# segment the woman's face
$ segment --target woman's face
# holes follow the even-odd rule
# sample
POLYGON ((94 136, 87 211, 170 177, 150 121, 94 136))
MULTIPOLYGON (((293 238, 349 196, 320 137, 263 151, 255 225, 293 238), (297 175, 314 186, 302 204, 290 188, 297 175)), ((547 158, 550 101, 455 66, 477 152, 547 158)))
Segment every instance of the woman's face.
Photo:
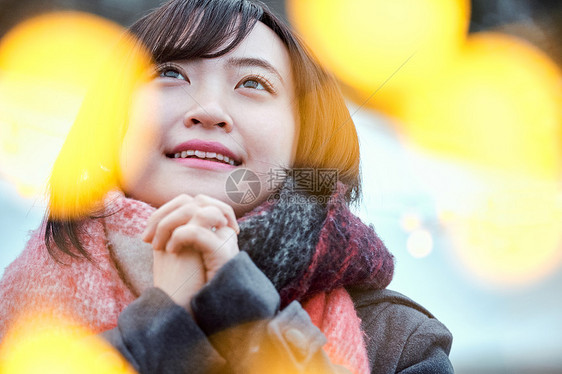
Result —
MULTIPOLYGON (((122 188, 127 195, 158 207, 180 194, 205 194, 232 205, 238 217, 263 202, 271 192, 271 175, 292 164, 296 142, 297 127, 295 91, 288 51, 277 35, 259 21, 246 39, 226 55, 217 58, 170 62, 158 66, 156 77, 137 91, 133 99, 128 131, 125 136, 120 158, 122 188), (248 195, 245 202, 233 203, 238 197, 230 184, 227 190, 226 181, 234 171, 234 181, 243 174, 236 170, 248 169, 260 177, 261 187, 257 197, 248 195)), ((240 192, 252 191, 257 185, 242 181, 237 186, 240 192)))

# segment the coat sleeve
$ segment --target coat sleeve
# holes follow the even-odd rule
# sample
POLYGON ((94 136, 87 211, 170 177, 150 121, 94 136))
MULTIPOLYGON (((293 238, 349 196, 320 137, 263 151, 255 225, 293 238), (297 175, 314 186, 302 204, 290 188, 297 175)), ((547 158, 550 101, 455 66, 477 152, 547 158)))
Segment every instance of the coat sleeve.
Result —
POLYGON ((452 336, 449 330, 428 311, 418 304, 401 294, 390 290, 349 290, 362 324, 362 328, 365 333, 367 341, 367 349, 372 373, 399 373, 403 374, 444 373, 454 373, 453 367, 448 357, 452 343, 452 336))
POLYGON ((186 310, 173 302, 171 298, 163 291, 157 288, 149 288, 136 300, 124 309, 119 317, 117 327, 99 334, 116 348, 139 373, 219 373, 226 363, 209 342, 204 334, 186 310))
POLYGON ((149 289, 121 313, 117 328, 101 334, 141 373, 171 372, 176 373, 297 373, 315 372, 344 374, 348 372, 342 367, 332 364, 322 348, 326 340, 321 331, 311 322, 310 318, 297 301, 279 312, 280 299, 276 290, 269 280, 253 263, 245 252, 241 252, 226 264, 215 276, 191 301, 194 318, 183 308, 175 304, 168 295, 156 288, 149 289))
POLYGON ((308 314, 298 302, 294 302, 279 313, 280 298, 278 292, 270 281, 255 265, 245 252, 241 252, 224 266, 216 275, 194 298, 191 304, 197 323, 209 338, 213 345, 228 362, 233 373, 307 373, 311 372, 326 373, 346 373, 345 369, 332 363, 322 349, 327 340, 322 333, 312 322, 308 314))

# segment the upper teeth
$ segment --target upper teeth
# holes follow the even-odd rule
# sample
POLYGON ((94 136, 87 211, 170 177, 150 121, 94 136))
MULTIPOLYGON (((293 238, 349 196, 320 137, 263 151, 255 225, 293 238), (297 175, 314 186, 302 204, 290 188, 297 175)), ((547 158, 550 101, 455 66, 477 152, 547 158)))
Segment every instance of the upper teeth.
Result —
POLYGON ((195 156, 204 159, 204 158, 215 159, 225 162, 231 165, 235 165, 234 161, 227 156, 225 156, 219 153, 211 152, 207 152, 196 150, 184 150, 186 151, 179 152, 174 154, 174 158, 185 158, 188 156, 195 156))

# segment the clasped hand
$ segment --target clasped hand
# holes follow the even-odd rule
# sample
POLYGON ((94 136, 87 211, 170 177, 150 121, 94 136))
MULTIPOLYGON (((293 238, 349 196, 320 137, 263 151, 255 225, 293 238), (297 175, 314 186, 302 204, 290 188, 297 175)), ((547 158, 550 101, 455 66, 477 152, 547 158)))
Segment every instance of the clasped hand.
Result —
POLYGON ((239 252, 237 236, 240 230, 233 210, 228 204, 205 195, 198 195, 194 197, 183 194, 163 205, 152 214, 142 237, 144 241, 152 244, 154 257, 153 273, 154 279, 154 286, 163 290, 178 304, 190 311, 190 300, 205 284, 211 280, 219 269, 239 252))

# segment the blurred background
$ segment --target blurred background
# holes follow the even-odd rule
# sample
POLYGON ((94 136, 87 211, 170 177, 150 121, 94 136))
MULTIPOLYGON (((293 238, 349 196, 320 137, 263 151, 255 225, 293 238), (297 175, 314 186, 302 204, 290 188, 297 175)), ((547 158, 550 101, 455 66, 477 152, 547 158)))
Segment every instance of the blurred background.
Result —
MULTIPOLYGON (((407 295, 429 308, 454 334, 451 358, 458 373, 562 373, 562 195, 561 190, 562 136, 562 1, 558 0, 281 0, 265 2, 295 27, 320 60, 339 78, 359 133, 362 148, 363 200, 356 213, 372 224, 396 257, 396 275, 390 287, 407 295)), ((43 193, 50 168, 71 124, 101 52, 118 27, 91 14, 126 27, 161 2, 148 0, 0 0, 0 213, 0 272, 16 257, 25 244, 29 231, 40 225, 45 205, 43 193), (87 12, 73 14, 73 18, 33 18, 55 11, 87 12)))

